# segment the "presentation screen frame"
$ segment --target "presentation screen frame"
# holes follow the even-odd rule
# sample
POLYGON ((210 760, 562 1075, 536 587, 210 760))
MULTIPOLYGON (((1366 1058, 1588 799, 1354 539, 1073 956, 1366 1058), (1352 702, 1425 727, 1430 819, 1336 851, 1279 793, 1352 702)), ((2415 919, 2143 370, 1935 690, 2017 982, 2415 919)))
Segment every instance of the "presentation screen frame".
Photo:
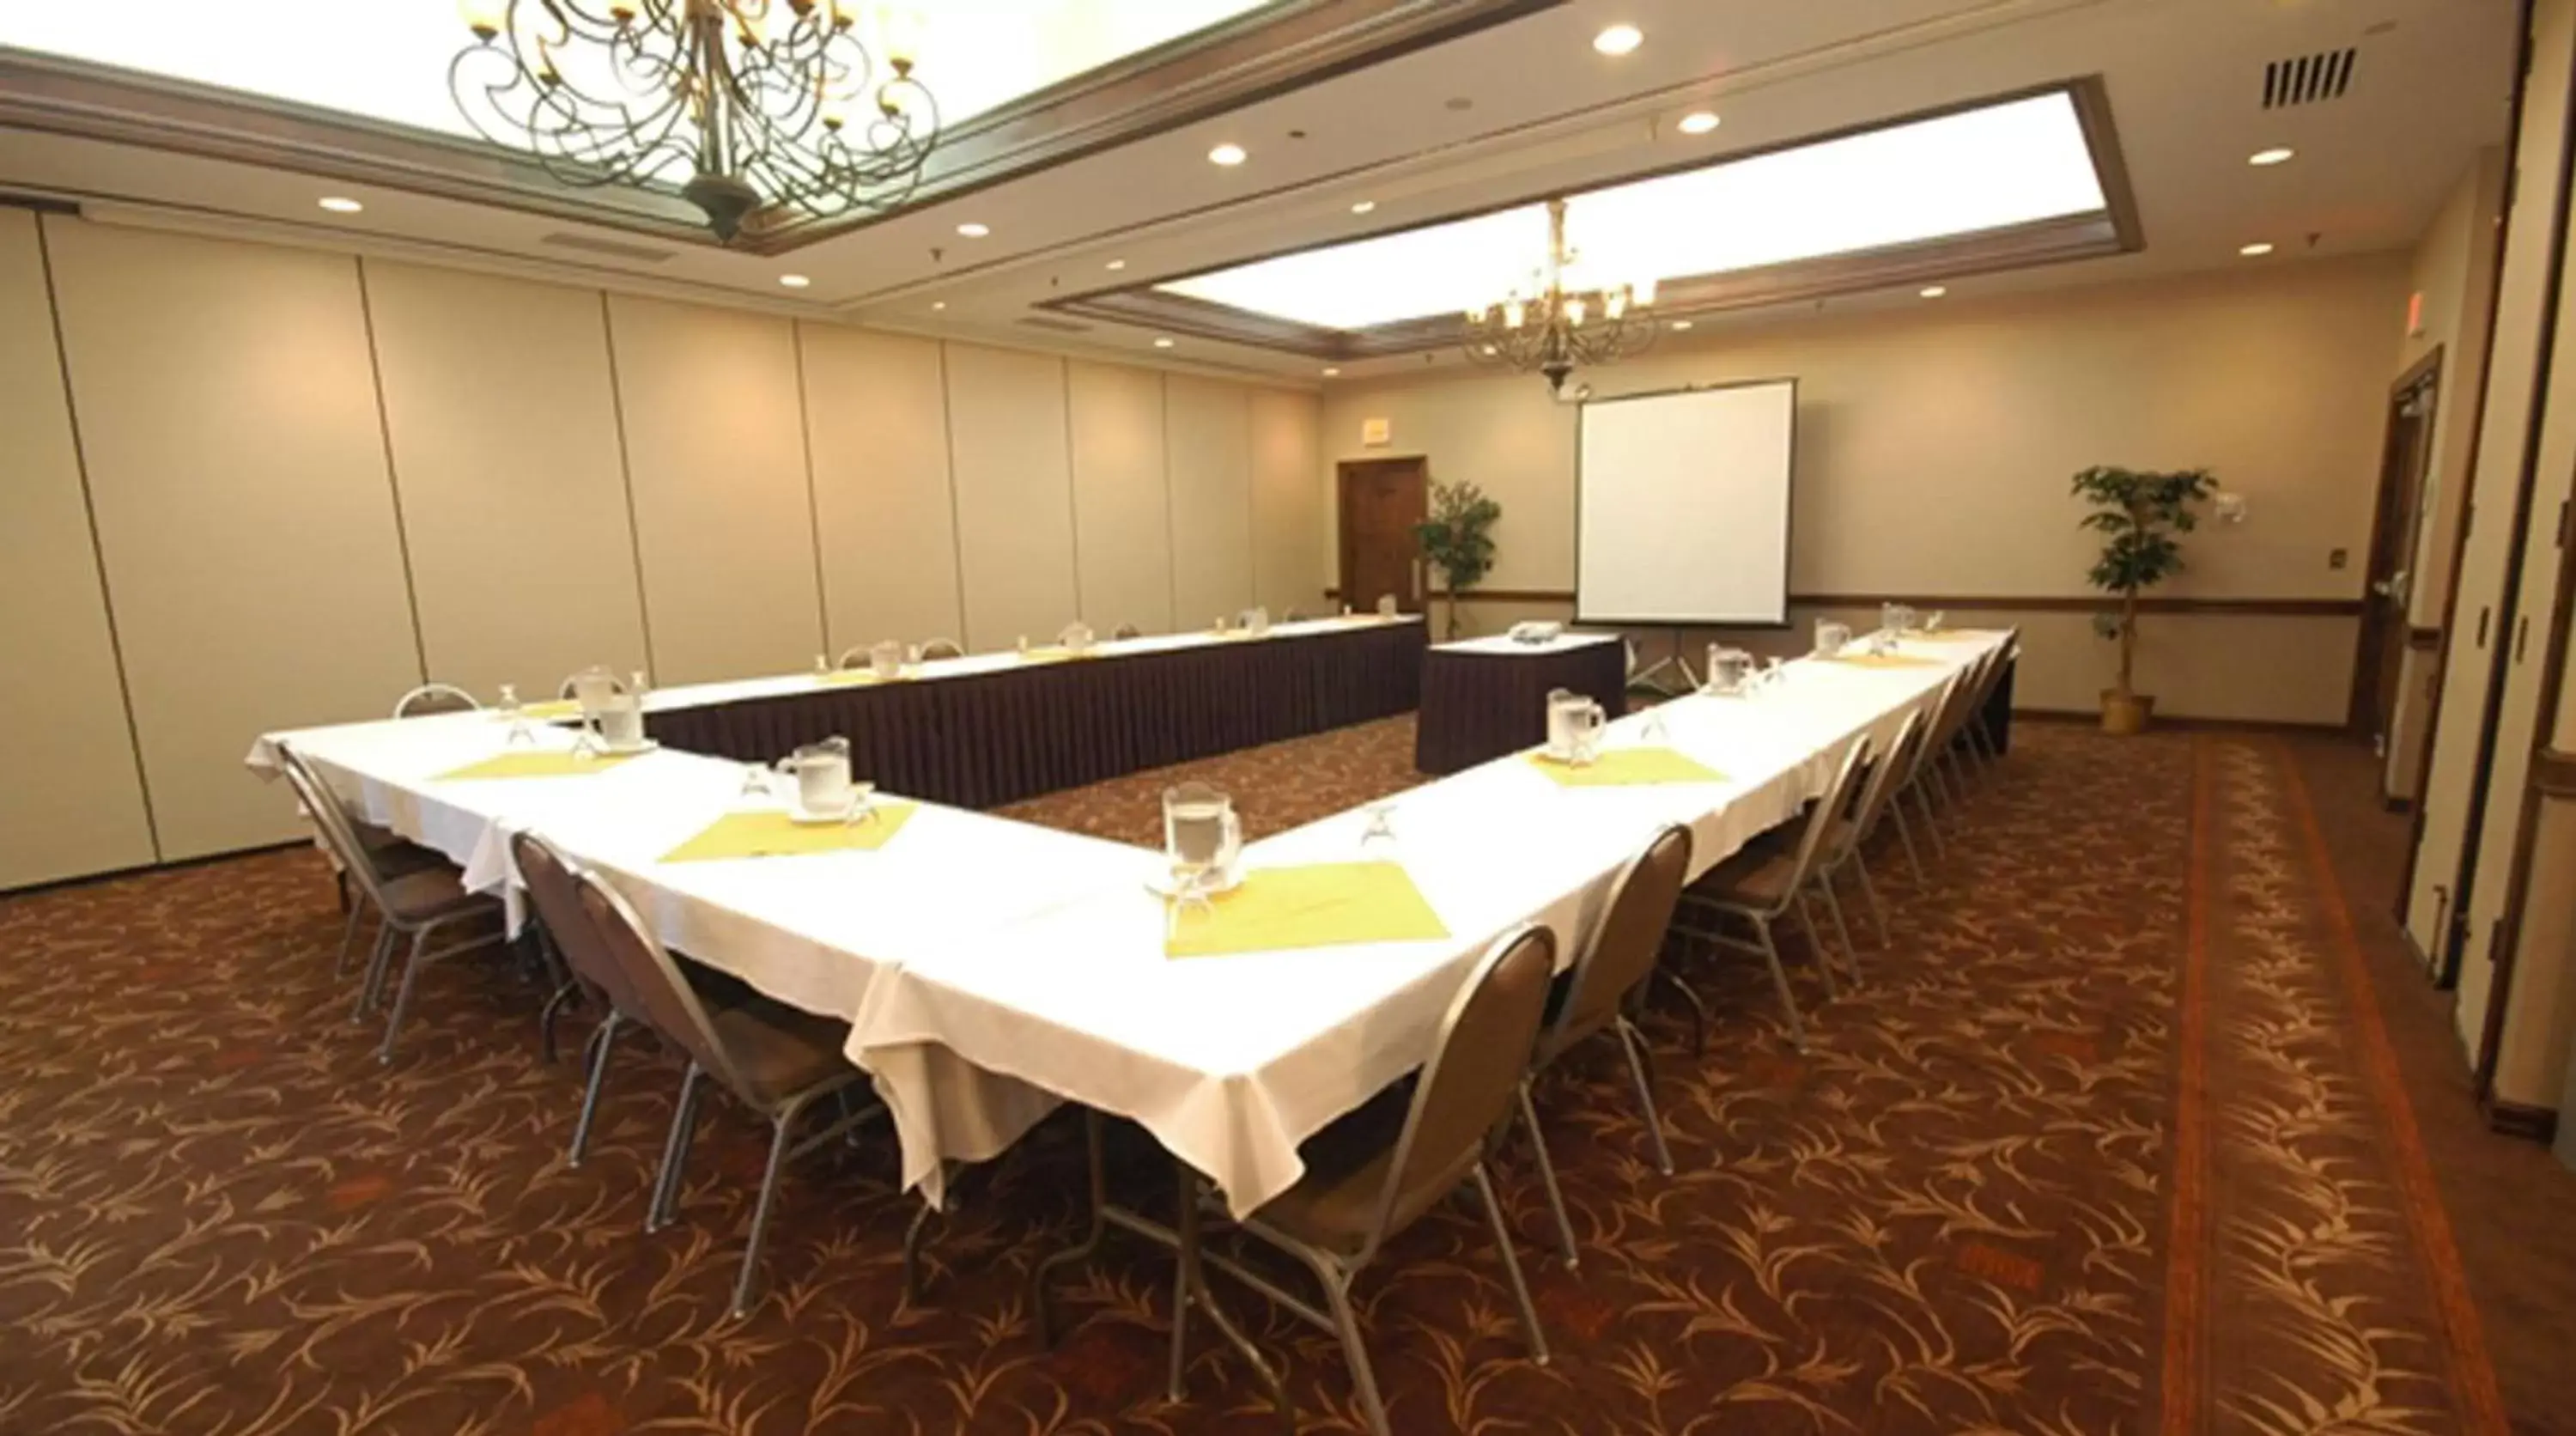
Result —
POLYGON ((1798 431, 1798 379, 1794 376, 1779 376, 1706 384, 1691 384, 1582 400, 1578 407, 1575 441, 1574 543, 1575 553, 1575 623, 1581 625, 1652 628, 1721 627, 1788 631, 1792 626, 1788 575, 1796 510, 1798 431), (1782 588, 1779 619, 1643 617, 1592 613, 1584 608, 1582 516, 1584 511, 1583 432, 1586 411, 1595 406, 1688 394, 1786 386, 1790 394, 1790 414, 1787 468, 1787 501, 1780 533, 1780 566, 1782 588))

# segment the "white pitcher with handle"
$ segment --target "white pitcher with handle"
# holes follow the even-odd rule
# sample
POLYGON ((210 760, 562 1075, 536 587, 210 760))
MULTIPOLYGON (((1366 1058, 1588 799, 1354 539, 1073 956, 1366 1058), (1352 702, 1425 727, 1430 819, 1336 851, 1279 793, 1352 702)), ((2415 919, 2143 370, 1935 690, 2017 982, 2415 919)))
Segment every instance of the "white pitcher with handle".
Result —
POLYGON ((1549 694, 1547 754, 1556 760, 1578 765, 1590 763, 1597 756, 1601 735, 1606 725, 1606 712, 1596 700, 1559 688, 1549 694))
POLYGON ((777 761, 777 772, 794 775, 798 784, 795 802, 798 816, 814 819, 847 817, 855 802, 849 742, 838 736, 797 748, 791 756, 777 761))

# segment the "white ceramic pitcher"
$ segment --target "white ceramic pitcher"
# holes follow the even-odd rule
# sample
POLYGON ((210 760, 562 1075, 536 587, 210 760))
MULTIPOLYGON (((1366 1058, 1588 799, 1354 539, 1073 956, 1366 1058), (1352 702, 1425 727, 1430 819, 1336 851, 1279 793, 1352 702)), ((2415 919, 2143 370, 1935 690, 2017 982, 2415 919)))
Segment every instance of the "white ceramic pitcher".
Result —
POLYGON ((849 743, 845 738, 835 737, 798 748, 790 757, 777 761, 777 771, 795 776, 797 783, 796 805, 802 815, 815 818, 845 816, 855 802, 849 743))

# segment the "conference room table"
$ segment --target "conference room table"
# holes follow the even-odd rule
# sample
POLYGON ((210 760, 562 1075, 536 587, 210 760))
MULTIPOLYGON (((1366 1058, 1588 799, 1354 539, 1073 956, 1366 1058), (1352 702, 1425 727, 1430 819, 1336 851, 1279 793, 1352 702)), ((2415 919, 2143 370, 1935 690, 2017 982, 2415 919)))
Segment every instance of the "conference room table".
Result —
POLYGON ((1410 712, 1418 704, 1427 627, 1420 616, 1370 613, 1273 624, 1267 634, 1196 632, 1100 642, 1079 657, 1053 646, 913 664, 902 678, 883 682, 864 669, 657 690, 645 702, 647 733, 670 747, 737 760, 768 761, 830 736, 849 740, 855 772, 889 788, 961 807, 989 808, 1054 791, 1410 712))
POLYGON ((1538 643, 1519 642, 1506 635, 1434 645, 1424 656, 1414 767, 1427 774, 1445 775, 1538 743, 1546 738, 1548 696, 1559 688, 1593 700, 1614 716, 1626 710, 1626 642, 1618 633, 1565 633, 1538 643))

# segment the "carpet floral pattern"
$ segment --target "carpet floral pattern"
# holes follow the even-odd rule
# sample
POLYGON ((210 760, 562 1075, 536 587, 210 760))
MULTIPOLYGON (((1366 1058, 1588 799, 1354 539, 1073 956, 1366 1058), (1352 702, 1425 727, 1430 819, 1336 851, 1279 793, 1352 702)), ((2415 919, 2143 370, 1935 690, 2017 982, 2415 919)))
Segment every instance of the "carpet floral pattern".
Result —
MULTIPOLYGON (((1610 1050, 1551 1075, 1538 1094, 1585 1258, 1564 1269, 1525 1146, 1506 1152, 1503 1194, 1557 1359, 1528 1363, 1483 1226, 1463 1203, 1424 1220, 1361 1287, 1362 1317, 1399 1432, 2485 1432, 2474 1321, 2448 1301, 2438 1210, 2404 1172, 2403 1103, 2370 1076, 2320 874, 2305 861, 2289 764, 2260 743, 2161 734, 2118 749, 2082 732, 2033 726, 1944 822, 1949 854, 1916 879, 1896 851, 1876 853, 1890 940, 1854 910, 1866 984, 1829 1003, 1801 944, 1790 955, 1816 1041, 1793 1051, 1757 969, 1681 941, 1667 955, 1719 1014, 1700 1058, 1669 1012, 1650 1023, 1677 1176, 1657 1173, 1610 1050)), ((1052 1351, 1035 1339, 1029 1269, 1078 1231, 1080 1124, 1061 1118, 968 1178, 930 1236, 927 1292, 907 1300, 898 1253, 912 1211, 881 1128, 796 1165, 783 1188, 761 1305, 744 1321, 724 1315, 766 1130, 711 1101, 675 1227, 647 1236, 641 1223, 678 1066, 637 1055, 614 1073, 589 1161, 563 1164, 578 1078, 536 1057, 535 994, 509 961, 460 961, 432 975, 397 1063, 381 1069, 330 968, 341 925, 320 860, 299 850, 0 900, 0 1432, 227 1436, 278 1433, 1184 1433, 1276 1430, 1251 1374, 1213 1339, 1198 1342, 1186 1402, 1163 1399, 1170 1262, 1121 1238, 1055 1289, 1065 1333, 1052 1351)), ((1238 795, 1254 832, 1276 830, 1410 784, 1411 723, 1400 719, 1190 766, 1238 795)), ((1279 1358, 1310 1430, 1359 1429, 1335 1345, 1220 1281, 1219 1298, 1279 1358)), ((1020 805, 1016 817, 1151 842, 1166 772, 1020 805)), ((1113 1132, 1113 1181, 1148 1209, 1169 1180, 1148 1142, 1113 1132)))

